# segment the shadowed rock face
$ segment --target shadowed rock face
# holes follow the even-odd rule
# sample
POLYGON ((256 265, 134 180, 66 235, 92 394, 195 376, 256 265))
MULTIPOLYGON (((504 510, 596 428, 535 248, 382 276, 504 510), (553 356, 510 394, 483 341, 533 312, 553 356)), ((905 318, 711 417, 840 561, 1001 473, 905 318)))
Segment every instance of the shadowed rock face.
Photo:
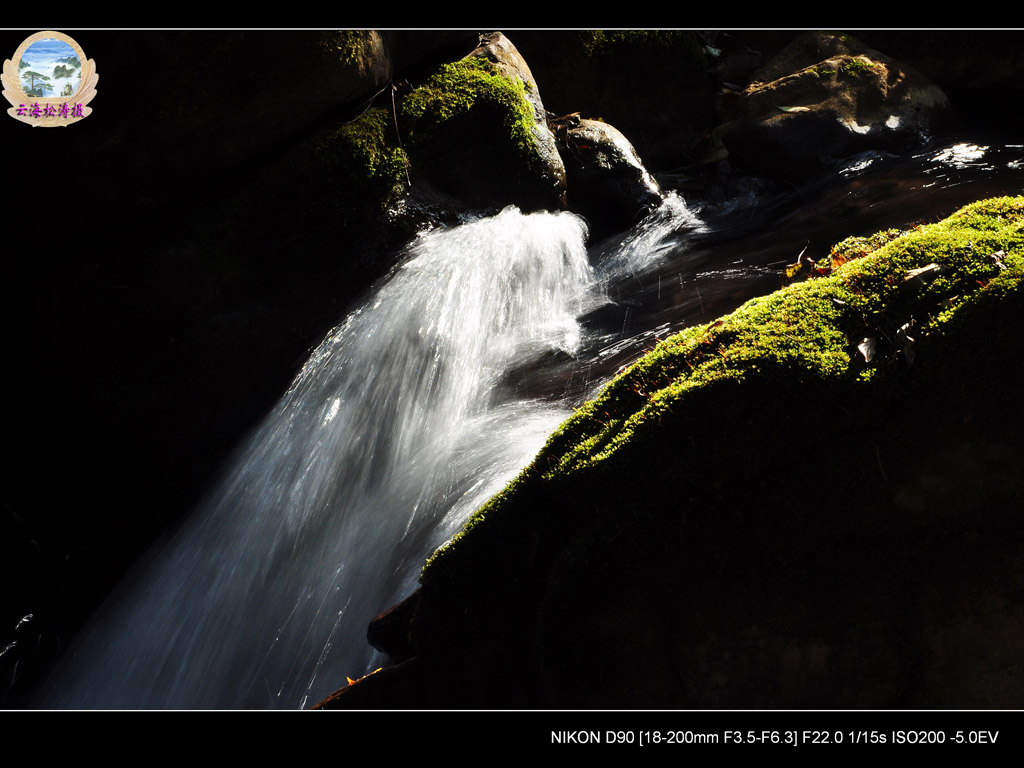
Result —
POLYGON ((891 59, 848 36, 810 32, 793 42, 760 71, 735 105, 734 119, 718 130, 733 165, 797 181, 833 166, 839 160, 869 149, 893 150, 923 142, 950 113, 950 102, 938 87, 911 67, 891 59))
POLYGON ((468 56, 487 59, 492 62, 504 76, 521 80, 525 87, 525 95, 534 112, 534 135, 539 161, 538 167, 544 181, 548 184, 560 207, 565 207, 566 172, 553 136, 547 125, 544 108, 536 82, 525 60, 509 39, 499 31, 481 36, 481 44, 468 56))
POLYGON ((622 133, 612 126, 600 121, 581 119, 569 119, 557 128, 569 178, 569 199, 571 209, 585 216, 597 234, 627 228, 652 208, 660 204, 662 199, 660 187, 644 166, 632 145, 622 133))

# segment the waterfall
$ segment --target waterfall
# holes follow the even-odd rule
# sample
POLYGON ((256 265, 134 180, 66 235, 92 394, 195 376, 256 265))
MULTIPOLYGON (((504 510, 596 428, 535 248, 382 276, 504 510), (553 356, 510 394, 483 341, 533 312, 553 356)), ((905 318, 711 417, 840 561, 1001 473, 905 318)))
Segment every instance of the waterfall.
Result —
POLYGON ((469 515, 533 458, 552 429, 568 415, 570 405, 550 396, 531 399, 530 386, 516 376, 544 359, 565 361, 580 351, 585 339, 578 318, 608 301, 604 290, 615 273, 641 270, 639 251, 659 255, 658 240, 681 225, 685 207, 680 199, 667 206, 603 261, 598 277, 587 258, 585 222, 570 213, 524 215, 512 207, 493 217, 418 236, 389 276, 314 351, 283 398, 246 443, 218 485, 172 541, 99 614, 48 683, 44 706, 67 708, 296 708, 310 705, 344 683, 384 663, 365 641, 366 626, 377 613, 412 591, 425 558, 459 529, 469 515))

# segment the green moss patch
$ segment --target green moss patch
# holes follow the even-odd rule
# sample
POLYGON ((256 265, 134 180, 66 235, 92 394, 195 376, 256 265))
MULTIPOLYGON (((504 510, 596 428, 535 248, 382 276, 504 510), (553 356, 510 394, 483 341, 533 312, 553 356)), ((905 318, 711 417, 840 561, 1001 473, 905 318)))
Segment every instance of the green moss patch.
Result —
POLYGON ((865 58, 855 57, 851 57, 841 65, 841 71, 849 76, 857 77, 865 73, 870 71, 875 67, 875 63, 865 58))
POLYGON ((333 194, 337 201, 337 213, 345 224, 357 226, 378 217, 403 192, 407 161, 406 154, 399 146, 391 112, 383 108, 372 108, 357 119, 340 127, 317 140, 309 161, 318 167, 310 169, 310 174, 318 177, 326 173, 333 182, 333 194))
POLYGON ((358 65, 363 54, 363 48, 370 33, 362 30, 339 30, 329 42, 337 53, 339 60, 343 65, 350 66, 358 65))
POLYGON ((665 341, 609 385, 596 399, 585 404, 552 438, 542 455, 546 457, 542 472, 550 478, 599 463, 627 443, 634 432, 656 421, 666 410, 682 407, 687 393, 720 381, 770 377, 833 379, 858 378, 866 368, 891 376, 900 376, 898 329, 912 321, 914 343, 937 342, 942 332, 964 305, 991 300, 989 292, 1019 284, 1022 266, 1024 198, 1002 198, 967 207, 943 222, 901 235, 892 229, 869 238, 849 238, 834 248, 827 263, 838 264, 828 277, 813 279, 751 301, 732 314, 712 324, 689 329, 665 341), (876 338, 885 351, 868 362, 857 348, 864 338, 876 338))
POLYGON ((383 108, 373 108, 357 120, 341 127, 335 134, 340 146, 337 148, 350 154, 352 171, 365 182, 391 191, 406 169, 407 161, 404 151, 394 145, 397 139, 392 114, 383 108))
POLYGON ((483 113, 497 115, 506 140, 525 156, 532 152, 535 145, 532 110, 525 97, 525 88, 521 80, 505 78, 491 62, 480 58, 470 58, 443 65, 420 87, 403 99, 400 108, 402 118, 412 144, 429 152, 428 146, 435 141, 441 128, 451 130, 451 126, 483 113))
POLYGON ((445 192, 482 206, 515 203, 525 207, 550 205, 552 178, 538 151, 532 107, 527 100, 525 86, 519 78, 504 76, 492 62, 481 58, 468 58, 452 63, 443 64, 417 89, 403 98, 397 107, 403 142, 411 158, 413 184, 418 174, 445 192))

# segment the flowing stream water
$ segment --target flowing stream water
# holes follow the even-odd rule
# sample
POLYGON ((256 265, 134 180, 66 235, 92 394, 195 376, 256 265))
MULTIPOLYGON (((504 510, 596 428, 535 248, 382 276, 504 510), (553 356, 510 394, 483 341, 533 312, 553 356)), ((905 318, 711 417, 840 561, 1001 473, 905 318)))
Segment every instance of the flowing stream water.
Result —
MULTIPOLYGON (((379 611, 413 589, 424 560, 541 448, 547 434, 569 413, 567 403, 530 395, 527 381, 513 372, 530 370, 543 360, 571 361, 584 340, 579 318, 606 302, 606 276, 597 275, 588 258, 585 222, 570 213, 523 214, 511 207, 498 215, 418 237, 393 272, 316 349, 280 402, 248 442, 231 469, 176 540, 92 628, 73 653, 80 661, 62 676, 57 706, 119 708, 302 707, 379 663, 365 640, 366 626, 379 611)), ((689 211, 676 198, 654 224, 657 231, 674 232, 689 211)), ((636 251, 627 241, 618 252, 636 251)))
MULTIPOLYGON (((630 232, 586 249, 586 223, 570 213, 522 214, 516 209, 417 237, 388 277, 318 346, 280 402, 242 447, 223 477, 175 538, 130 577, 66 655, 43 695, 44 706, 67 708, 298 708, 312 704, 344 683, 386 662, 365 641, 367 623, 379 612, 412 591, 426 556, 455 533, 470 514, 532 459, 554 427, 583 399, 656 340, 692 322, 707 322, 750 297, 777 287, 782 267, 806 247, 824 248, 841 238, 915 220, 895 202, 885 211, 885 189, 904 202, 933 187, 931 202, 915 201, 928 214, 950 193, 948 208, 1001 191, 990 187, 957 190, 976 159, 965 151, 945 157, 933 152, 883 171, 881 158, 864 158, 842 170, 829 186, 769 201, 752 194, 709 206, 699 217, 675 194, 630 232)), ((1021 190, 1020 148, 1003 148, 998 173, 973 174, 1021 190)))

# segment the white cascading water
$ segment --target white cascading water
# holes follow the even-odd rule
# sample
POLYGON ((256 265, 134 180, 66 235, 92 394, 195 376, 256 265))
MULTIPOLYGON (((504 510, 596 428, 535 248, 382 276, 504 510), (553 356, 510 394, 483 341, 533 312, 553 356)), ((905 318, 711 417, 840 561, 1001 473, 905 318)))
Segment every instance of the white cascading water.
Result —
MULTIPOLYGON (((493 217, 419 236, 390 276, 315 351, 285 395, 235 460, 231 469, 173 542, 101 613, 51 678, 44 706, 66 708, 295 708, 309 705, 383 662, 365 640, 367 624, 377 613, 412 591, 426 556, 455 533, 471 513, 533 458, 552 429, 568 415, 570 404, 536 400, 512 392, 508 377, 543 356, 576 353, 582 341, 578 317, 606 301, 604 287, 611 277, 607 258, 599 280, 587 260, 585 223, 571 214, 523 214, 512 207, 493 217)), ((663 210, 652 226, 622 244, 632 254, 616 267, 632 273, 639 239, 656 256, 658 241, 681 224, 663 210)))

